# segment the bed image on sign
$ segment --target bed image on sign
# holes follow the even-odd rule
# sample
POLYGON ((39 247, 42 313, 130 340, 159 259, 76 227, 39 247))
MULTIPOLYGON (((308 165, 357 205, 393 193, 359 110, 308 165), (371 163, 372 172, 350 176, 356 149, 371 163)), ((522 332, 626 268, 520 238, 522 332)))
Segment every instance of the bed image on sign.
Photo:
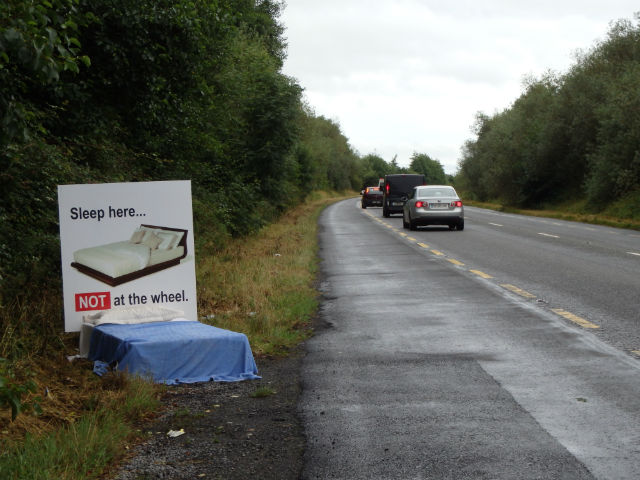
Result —
POLYGON ((116 286, 179 264, 182 259, 187 256, 187 230, 143 224, 134 231, 130 239, 82 249, 75 251, 73 255, 74 260, 70 265, 80 272, 111 286, 116 286))

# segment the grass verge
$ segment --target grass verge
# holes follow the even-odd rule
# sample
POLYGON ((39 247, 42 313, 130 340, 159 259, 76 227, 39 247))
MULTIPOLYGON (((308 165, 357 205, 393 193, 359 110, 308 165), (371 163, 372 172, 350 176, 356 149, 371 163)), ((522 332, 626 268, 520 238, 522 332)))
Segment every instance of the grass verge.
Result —
POLYGON ((304 204, 290 211, 277 222, 263 229, 255 236, 234 242, 217 255, 199 260, 198 276, 197 280, 199 312, 202 321, 219 327, 241 332, 248 335, 254 354, 283 354, 309 334, 308 322, 317 309, 317 295, 314 286, 314 280, 317 267, 317 218, 323 208, 329 204, 352 195, 337 197, 318 192, 304 204))
POLYGON ((63 413, 68 417, 66 422, 53 422, 57 427, 49 428, 41 422, 51 421, 51 410, 55 409, 57 395, 64 396, 69 393, 60 388, 42 399, 43 413, 42 417, 20 416, 17 435, 11 437, 6 430, 2 432, 2 452, 0 456, 0 478, 9 480, 28 479, 46 480, 50 479, 75 480, 98 478, 110 463, 127 451, 129 443, 134 442, 137 436, 132 425, 157 410, 159 403, 158 394, 160 390, 158 386, 139 378, 117 373, 108 376, 101 381, 93 380, 91 388, 74 392, 82 401, 76 403, 75 408, 62 408, 57 413, 63 413))
POLYGON ((601 225, 627 229, 640 230, 640 220, 633 218, 624 218, 614 215, 619 210, 610 210, 614 214, 608 215, 609 210, 605 210, 604 213, 595 214, 584 211, 584 202, 580 202, 573 204, 561 205, 547 209, 522 209, 503 205, 498 203, 470 201, 465 201, 465 205, 505 212, 532 216, 553 218, 557 219, 601 225))
MULTIPOLYGON (((10 409, 0 410, 0 479, 55 479, 73 480, 100 478, 111 463, 126 454, 128 445, 137 441, 139 435, 134 425, 157 412, 163 387, 118 372, 99 378, 92 373, 92 363, 85 360, 68 361, 66 356, 76 354, 78 334, 59 334, 50 320, 60 315, 60 299, 53 295, 41 305, 16 305, 1 312, 0 356, 20 358, 11 362, 11 372, 18 381, 34 380, 38 392, 24 398, 27 403, 37 396, 42 410, 41 415, 21 414, 12 422, 10 409), (26 328, 28 318, 40 328, 26 328), (46 343, 38 334, 44 330, 48 333, 46 343)), ((314 283, 317 266, 317 219, 322 209, 335 201, 355 196, 316 193, 303 204, 287 212, 278 222, 266 227, 254 236, 232 241, 217 254, 198 256, 197 273, 199 313, 203 322, 247 334, 255 356, 283 354, 311 334, 309 323, 317 308, 317 294, 314 283)), ((267 396, 272 392, 260 391, 256 396, 267 396)))

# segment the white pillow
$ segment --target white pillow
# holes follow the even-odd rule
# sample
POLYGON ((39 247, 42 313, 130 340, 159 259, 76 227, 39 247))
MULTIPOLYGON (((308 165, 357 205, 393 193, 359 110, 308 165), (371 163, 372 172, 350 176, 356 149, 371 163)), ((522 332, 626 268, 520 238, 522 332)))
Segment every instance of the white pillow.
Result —
POLYGON ((84 322, 94 325, 99 325, 104 323, 127 324, 148 323, 162 321, 169 321, 184 316, 184 312, 180 310, 160 305, 143 305, 145 306, 122 307, 96 312, 83 316, 84 322))
POLYGON ((156 233, 156 235, 163 240, 157 247, 159 250, 167 250, 172 249, 178 244, 179 238, 177 234, 173 232, 163 231, 156 233))
POLYGON ((177 239, 175 245, 177 246, 182 240, 185 234, 185 232, 175 231, 177 232, 171 232, 175 235, 177 239))
POLYGON ((133 232, 133 233, 130 239, 131 244, 132 243, 140 243, 143 239, 146 232, 142 229, 138 229, 133 232))
POLYGON ((145 235, 145 236, 141 243, 147 246, 151 249, 156 249, 161 244, 162 240, 158 235, 152 232, 150 235, 145 235))
POLYGON ((152 234, 156 233, 161 230, 155 228, 145 227, 147 226, 142 226, 138 229, 141 230, 144 232, 144 236, 143 240, 152 234))

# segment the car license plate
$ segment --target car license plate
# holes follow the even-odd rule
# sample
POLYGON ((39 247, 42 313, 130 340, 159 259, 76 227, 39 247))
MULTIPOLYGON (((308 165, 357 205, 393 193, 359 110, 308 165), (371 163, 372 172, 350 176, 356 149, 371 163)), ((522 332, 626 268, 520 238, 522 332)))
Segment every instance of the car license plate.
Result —
POLYGON ((395 206, 402 206, 404 205, 403 202, 392 202, 392 205, 395 206))
POLYGON ((449 207, 449 205, 448 204, 436 203, 433 203, 429 204, 431 209, 448 209, 449 207))

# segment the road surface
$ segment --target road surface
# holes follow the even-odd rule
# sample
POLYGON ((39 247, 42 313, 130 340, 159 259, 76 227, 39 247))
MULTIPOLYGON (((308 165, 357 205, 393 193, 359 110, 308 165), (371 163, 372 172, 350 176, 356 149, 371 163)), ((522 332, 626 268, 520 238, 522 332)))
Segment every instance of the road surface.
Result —
POLYGON ((468 208, 465 231, 430 228, 414 232, 402 229, 401 217, 383 218, 379 209, 362 210, 354 199, 330 206, 320 218, 322 298, 320 320, 324 326, 308 343, 303 372, 304 384, 300 406, 308 439, 303 478, 382 479, 640 479, 640 360, 638 356, 638 274, 640 242, 637 233, 506 215, 468 208))

